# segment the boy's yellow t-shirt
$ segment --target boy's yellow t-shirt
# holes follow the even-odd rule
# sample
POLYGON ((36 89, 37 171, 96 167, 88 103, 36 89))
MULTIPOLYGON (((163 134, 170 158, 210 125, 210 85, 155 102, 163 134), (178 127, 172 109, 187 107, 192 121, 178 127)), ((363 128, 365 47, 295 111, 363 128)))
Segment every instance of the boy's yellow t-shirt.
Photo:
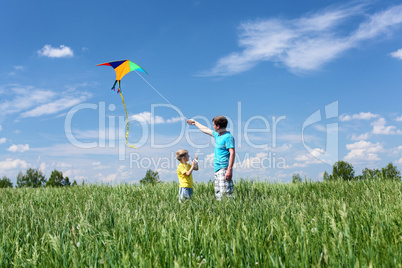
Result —
POLYGON ((189 176, 188 177, 185 173, 190 170, 191 166, 189 163, 183 164, 184 163, 180 163, 177 168, 177 174, 179 181, 179 187, 182 188, 193 188, 193 181, 192 174, 189 176))

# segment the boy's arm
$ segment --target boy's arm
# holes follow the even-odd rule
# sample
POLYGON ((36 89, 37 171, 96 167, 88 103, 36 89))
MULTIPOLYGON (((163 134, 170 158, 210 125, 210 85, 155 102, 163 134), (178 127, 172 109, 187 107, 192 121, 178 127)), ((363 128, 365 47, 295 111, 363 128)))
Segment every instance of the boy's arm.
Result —
POLYGON ((187 176, 190 176, 193 170, 198 170, 198 165, 195 160, 193 160, 192 165, 189 171, 185 172, 186 177, 187 176), (194 168, 197 167, 197 169, 194 168))
POLYGON ((194 125, 199 128, 202 132, 211 136, 213 136, 213 131, 207 127, 201 124, 193 119, 188 119, 187 122, 190 125, 194 125))
POLYGON ((235 150, 234 148, 230 148, 228 149, 230 154, 229 163, 227 171, 225 175, 226 180, 230 181, 232 178, 232 169, 234 164, 235 158, 235 150))
POLYGON ((189 171, 188 171, 184 173, 188 176, 190 176, 193 170, 198 170, 198 163, 197 156, 195 156, 193 162, 192 160, 192 165, 189 171))

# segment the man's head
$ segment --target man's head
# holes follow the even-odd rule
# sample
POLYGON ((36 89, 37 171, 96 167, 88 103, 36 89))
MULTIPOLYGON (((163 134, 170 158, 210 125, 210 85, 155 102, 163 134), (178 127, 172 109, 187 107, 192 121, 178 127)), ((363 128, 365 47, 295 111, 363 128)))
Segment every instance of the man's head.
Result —
POLYGON ((227 117, 221 116, 217 116, 213 118, 212 121, 213 122, 215 126, 219 126, 219 129, 225 129, 227 127, 228 121, 226 118, 227 117))
POLYGON ((179 160, 180 161, 188 155, 188 151, 184 149, 180 150, 179 149, 176 153, 176 157, 178 161, 179 160))

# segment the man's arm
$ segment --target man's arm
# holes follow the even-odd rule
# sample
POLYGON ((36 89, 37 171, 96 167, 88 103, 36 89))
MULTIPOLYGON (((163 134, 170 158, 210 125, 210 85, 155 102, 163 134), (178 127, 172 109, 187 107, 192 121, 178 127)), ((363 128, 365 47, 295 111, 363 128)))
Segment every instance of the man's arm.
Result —
POLYGON ((211 136, 213 136, 212 132, 213 132, 212 130, 196 121, 193 119, 188 119, 187 122, 189 125, 194 125, 199 128, 202 132, 211 136))
POLYGON ((227 171, 225 175, 226 180, 230 181, 232 178, 232 171, 235 159, 235 150, 234 148, 230 148, 228 149, 230 154, 229 163, 227 171))

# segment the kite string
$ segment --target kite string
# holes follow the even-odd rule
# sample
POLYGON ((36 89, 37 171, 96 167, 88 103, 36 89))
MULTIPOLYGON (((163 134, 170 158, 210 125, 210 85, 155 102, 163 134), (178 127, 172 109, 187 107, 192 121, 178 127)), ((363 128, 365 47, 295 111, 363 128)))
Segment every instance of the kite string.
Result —
MULTIPOLYGON (((177 107, 175 106, 168 100, 153 86, 142 76, 136 71, 136 72, 150 87, 164 99, 167 103, 173 107, 177 107)), ((186 119, 186 116, 182 113, 184 112, 180 111, 185 117, 186 119)))
MULTIPOLYGON (((169 100, 168 100, 153 86, 142 76, 140 75, 138 71, 135 70, 135 71, 139 77, 140 76, 150 87, 164 99, 170 106, 175 107, 177 107, 172 104, 169 100)), ((187 118, 181 110, 180 111, 183 115, 186 119, 187 118)), ((195 150, 193 147, 194 154, 195 156, 195 150)))

